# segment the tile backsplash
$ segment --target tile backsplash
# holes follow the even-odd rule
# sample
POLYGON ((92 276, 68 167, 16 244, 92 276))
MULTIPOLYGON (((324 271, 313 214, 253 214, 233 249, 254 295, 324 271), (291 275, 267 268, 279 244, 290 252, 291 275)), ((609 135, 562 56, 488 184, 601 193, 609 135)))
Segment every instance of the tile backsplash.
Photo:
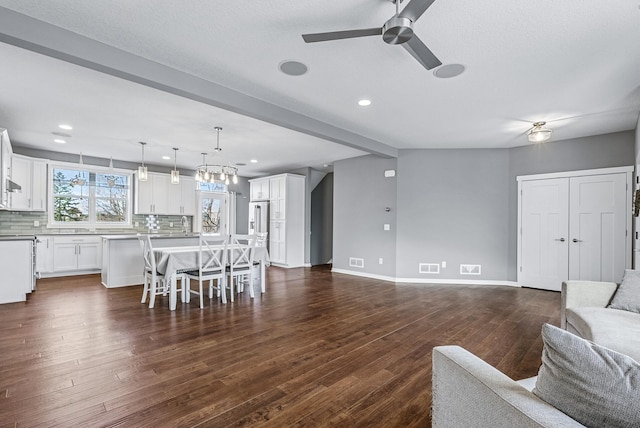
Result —
MULTIPOLYGON (((93 230, 85 228, 47 228, 48 217, 46 212, 24 212, 0 211, 0 235, 34 235, 57 234, 71 234, 75 233, 104 235, 105 234, 124 234, 147 233, 146 220, 147 215, 139 215, 133 214, 132 219, 132 223, 139 222, 139 227, 123 228, 113 228, 105 229, 101 228, 93 230), (39 226, 34 226, 35 222, 39 222, 39 226)), ((181 216, 155 215, 159 225, 158 233, 182 232, 181 216), (173 227, 170 227, 170 223, 173 223, 173 227)), ((187 217, 189 221, 189 227, 192 228, 193 224, 193 217, 187 217)))

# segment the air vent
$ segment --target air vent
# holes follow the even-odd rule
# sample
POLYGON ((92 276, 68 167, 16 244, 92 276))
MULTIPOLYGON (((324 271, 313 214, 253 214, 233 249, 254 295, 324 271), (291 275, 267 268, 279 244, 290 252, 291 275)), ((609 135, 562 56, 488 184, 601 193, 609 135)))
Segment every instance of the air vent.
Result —
POLYGON ((419 266, 419 273, 424 274, 439 274, 440 272, 440 264, 438 263, 420 263, 419 266))
POLYGON ((364 259, 360 258, 355 258, 351 257, 350 259, 349 257, 349 266, 351 267, 364 268, 364 259))
POLYGON ((463 275, 480 275, 481 273, 481 265, 473 264, 461 264, 460 267, 460 274, 463 275))

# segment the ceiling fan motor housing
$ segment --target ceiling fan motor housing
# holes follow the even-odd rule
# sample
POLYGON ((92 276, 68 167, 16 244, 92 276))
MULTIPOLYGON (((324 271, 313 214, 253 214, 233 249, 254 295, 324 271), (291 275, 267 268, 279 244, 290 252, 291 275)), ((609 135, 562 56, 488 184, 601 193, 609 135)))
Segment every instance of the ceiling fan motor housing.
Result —
POLYGON ((395 16, 386 21, 382 29, 383 31, 383 40, 389 44, 396 45, 404 43, 410 40, 414 34, 412 26, 413 24, 409 18, 403 17, 395 16))

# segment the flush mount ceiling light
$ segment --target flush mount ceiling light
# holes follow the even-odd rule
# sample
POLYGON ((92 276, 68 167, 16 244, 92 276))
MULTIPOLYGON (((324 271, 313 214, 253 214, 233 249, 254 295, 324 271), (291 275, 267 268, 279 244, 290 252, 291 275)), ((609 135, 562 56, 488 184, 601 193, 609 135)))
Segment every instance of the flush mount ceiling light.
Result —
POLYGON ((65 130, 71 130, 74 128, 70 125, 66 124, 62 124, 58 125, 59 128, 65 130))
POLYGON ((61 139, 54 139, 53 141, 56 143, 61 144, 65 144, 66 142, 65 140, 61 139))
POLYGON ((142 150, 142 162, 141 164, 138 168, 138 180, 141 181, 147 181, 148 177, 147 167, 145 166, 144 161, 144 153, 145 145, 148 143, 144 142, 138 142, 141 146, 142 150))
MULTIPOLYGON (((195 178, 197 182, 208 182, 212 183, 216 181, 216 173, 220 181, 222 181, 228 186, 230 182, 229 177, 230 175, 234 184, 238 183, 237 168, 227 161, 218 156, 218 163, 208 164, 206 160, 207 153, 202 153, 203 157, 203 164, 197 166, 195 178)), ((219 140, 221 127, 216 126, 215 129, 217 133, 217 144, 214 150, 217 154, 221 153, 222 149, 219 144, 219 140)))
POLYGON ((177 169, 177 154, 178 148, 173 148, 174 152, 174 168, 171 172, 171 184, 178 184, 180 183, 180 179, 179 172, 177 169))
POLYGON ((533 126, 527 134, 529 141, 535 143, 539 143, 547 141, 550 139, 552 133, 551 129, 545 127, 546 123, 545 121, 534 122, 533 126))
POLYGON ((372 104, 371 100, 367 99, 362 99, 358 101, 358 105, 361 106, 368 106, 372 104))

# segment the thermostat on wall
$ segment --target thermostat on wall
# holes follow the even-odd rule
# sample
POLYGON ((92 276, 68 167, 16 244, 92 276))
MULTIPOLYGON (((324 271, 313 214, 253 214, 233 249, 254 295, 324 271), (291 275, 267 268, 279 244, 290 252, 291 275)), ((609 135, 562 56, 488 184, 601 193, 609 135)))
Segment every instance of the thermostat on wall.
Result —
POLYGON ((385 170, 384 172, 384 176, 388 178, 389 177, 395 177, 396 173, 396 171, 392 169, 390 170, 385 170))

